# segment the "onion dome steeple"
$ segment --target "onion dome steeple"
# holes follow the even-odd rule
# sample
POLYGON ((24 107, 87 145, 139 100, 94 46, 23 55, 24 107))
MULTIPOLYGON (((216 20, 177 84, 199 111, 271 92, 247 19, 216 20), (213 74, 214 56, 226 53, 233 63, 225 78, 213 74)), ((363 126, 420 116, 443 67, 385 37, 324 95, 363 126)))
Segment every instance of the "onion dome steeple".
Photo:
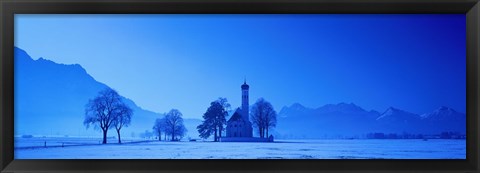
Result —
POLYGON ((245 84, 241 85, 242 90, 248 90, 249 89, 249 85, 246 83, 246 79, 245 78, 244 83, 245 84))

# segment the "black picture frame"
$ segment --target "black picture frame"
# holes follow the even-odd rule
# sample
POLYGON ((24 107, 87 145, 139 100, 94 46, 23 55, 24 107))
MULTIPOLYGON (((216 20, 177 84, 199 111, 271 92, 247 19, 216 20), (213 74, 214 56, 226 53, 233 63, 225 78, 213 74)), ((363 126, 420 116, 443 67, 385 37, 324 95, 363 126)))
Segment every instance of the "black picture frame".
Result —
POLYGON ((1 84, 0 95, 1 99, 0 134, 0 171, 5 172, 173 172, 320 172, 428 172, 478 172, 480 163, 479 154, 479 134, 480 130, 479 107, 480 89, 478 84, 480 45, 480 6, 478 0, 114 0, 41 0, 2 0, 0 4, 1 22, 0 49, 1 55, 0 74, 1 84), (261 14, 306 14, 313 13, 346 14, 440 14, 449 13, 466 14, 467 28, 467 144, 467 160, 417 160, 413 159, 403 160, 313 160, 167 160, 14 160, 13 131, 14 120, 13 110, 14 91, 13 83, 14 79, 13 70, 14 35, 14 14, 133 14, 147 14, 165 13, 174 14, 242 14, 246 13, 261 14))

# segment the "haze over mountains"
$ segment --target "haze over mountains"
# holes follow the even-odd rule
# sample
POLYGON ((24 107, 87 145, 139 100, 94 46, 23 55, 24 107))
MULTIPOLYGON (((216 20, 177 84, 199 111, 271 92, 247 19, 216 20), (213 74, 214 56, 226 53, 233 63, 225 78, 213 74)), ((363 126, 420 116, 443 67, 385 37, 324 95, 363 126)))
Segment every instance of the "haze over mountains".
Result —
MULTIPOLYGON (((83 124, 85 104, 101 90, 109 86, 95 80, 78 64, 70 65, 60 64, 41 58, 35 61, 23 50, 15 47, 15 135, 22 135, 26 134, 39 135, 101 136, 100 132, 91 128, 87 130, 83 124)), ((377 132, 390 133, 401 133, 406 132, 411 133, 436 134, 446 131, 453 131, 465 134, 466 128, 466 118, 464 114, 447 107, 441 107, 427 114, 419 115, 393 107, 381 112, 373 110, 368 111, 352 103, 328 104, 318 108, 307 108, 298 103, 278 109, 278 123, 273 133, 278 138, 288 137, 293 138, 321 138, 338 135, 347 136, 361 135, 367 133, 377 132)), ((128 98, 123 99, 134 111, 131 125, 121 131, 124 137, 137 136, 147 130, 151 131, 155 119, 161 117, 161 114, 143 109, 128 98)), ((201 123, 201 119, 185 119, 185 124, 188 130, 186 137, 199 138, 196 126, 201 123)), ((113 130, 109 132, 109 136, 115 136, 113 130)))
MULTIPOLYGON (((52 61, 41 58, 37 60, 33 60, 24 50, 15 47, 15 99, 15 135, 22 135, 26 134, 37 135, 51 135, 96 136, 101 133, 95 130, 91 127, 87 130, 83 124, 84 116, 84 110, 88 100, 94 98, 98 92, 109 86, 97 81, 91 76, 78 64, 71 65, 59 64, 52 61)), ((137 136, 147 130, 151 132, 155 119, 161 117, 161 114, 143 109, 128 98, 123 97, 123 100, 133 109, 134 113, 130 126, 122 130, 123 137, 137 136)), ((188 126, 196 125, 200 121, 193 119, 185 119, 185 125, 188 126)), ((198 132, 190 128, 187 136, 198 136, 198 132)), ((109 136, 115 136, 114 130, 109 131, 109 136)))
POLYGON ((315 109, 305 107, 300 104, 296 103, 288 107, 286 106, 281 109, 278 114, 278 125, 275 132, 281 137, 290 138, 326 138, 342 136, 347 137, 360 136, 369 133, 379 132, 380 133, 395 133, 400 134, 404 133, 433 135, 434 134, 439 134, 443 132, 457 132, 461 134, 466 134, 466 115, 444 106, 441 107, 431 113, 420 115, 408 112, 397 108, 391 107, 381 113, 374 110, 368 111, 352 103, 328 104, 315 109))

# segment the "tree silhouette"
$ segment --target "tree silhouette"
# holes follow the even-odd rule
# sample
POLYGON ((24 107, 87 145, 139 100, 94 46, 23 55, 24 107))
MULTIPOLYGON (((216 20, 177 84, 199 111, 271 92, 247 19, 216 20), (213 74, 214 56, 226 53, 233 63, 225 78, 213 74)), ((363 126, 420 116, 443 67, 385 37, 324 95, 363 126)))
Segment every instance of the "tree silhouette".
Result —
POLYGON ((124 103, 120 103, 116 108, 116 109, 114 112, 114 117, 113 124, 117 133, 118 137, 118 143, 122 143, 121 142, 120 130, 123 128, 121 127, 128 127, 130 124, 133 113, 132 109, 125 104, 124 103))
POLYGON ((184 137, 188 130, 186 128, 183 123, 179 126, 178 126, 177 130, 175 132, 174 137, 175 135, 175 140, 178 141, 182 139, 184 137))
POLYGON ((122 103, 120 95, 114 90, 110 88, 106 88, 98 93, 98 95, 93 99, 89 100, 86 106, 85 111, 85 118, 83 123, 87 128, 91 125, 95 125, 95 128, 100 128, 103 133, 103 144, 107 144, 107 135, 108 129, 110 129, 115 120, 115 116, 117 112, 119 107, 122 103))
POLYGON ((204 120, 198 127, 197 125, 197 129, 199 133, 199 137, 204 138, 202 139, 206 139, 210 137, 214 130, 213 126, 211 121, 206 121, 204 120))
POLYGON ((198 132, 200 133, 200 137, 205 139, 209 137, 213 134, 214 136, 214 142, 219 141, 219 139, 222 135, 222 132, 226 123, 226 117, 228 114, 227 108, 228 110, 230 106, 226 98, 219 98, 218 100, 211 102, 210 106, 204 114, 203 117, 203 123, 198 126, 197 127, 198 132))
POLYGON ((262 138, 268 137, 268 133, 270 128, 272 128, 276 126, 277 121, 276 117, 277 115, 273 107, 269 102, 262 98, 261 98, 256 101, 256 103, 252 106, 251 115, 251 119, 253 124, 257 129, 258 127, 259 135, 262 138))
POLYGON ((155 132, 157 136, 158 134, 158 138, 160 142, 161 140, 161 135, 163 131, 165 134, 166 124, 167 126, 166 121, 166 117, 164 116, 165 117, 156 119, 155 123, 153 127, 154 132, 155 132))
POLYGON ((175 141, 175 137, 178 136, 181 138, 186 133, 186 129, 183 123, 182 113, 179 110, 175 109, 171 109, 166 115, 166 133, 171 135, 171 140, 174 141, 175 141))
POLYGON ((224 130, 224 125, 226 125, 226 118, 228 115, 228 111, 230 110, 231 106, 228 102, 229 101, 225 98, 220 97, 217 101, 223 108, 222 113, 218 114, 216 120, 217 118, 217 125, 219 129, 219 135, 220 139, 222 137, 222 133, 224 130))

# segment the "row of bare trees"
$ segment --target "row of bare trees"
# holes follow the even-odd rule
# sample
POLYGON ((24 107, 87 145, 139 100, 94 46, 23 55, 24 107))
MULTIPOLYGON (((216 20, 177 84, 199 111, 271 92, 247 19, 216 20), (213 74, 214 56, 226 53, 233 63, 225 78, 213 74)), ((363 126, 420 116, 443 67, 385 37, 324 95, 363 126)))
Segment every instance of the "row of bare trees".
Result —
MULTIPOLYGON (((133 113, 132 109, 124 103, 121 96, 114 90, 110 88, 106 88, 98 93, 96 97, 88 102, 85 109, 85 117, 84 124, 87 128, 92 125, 96 128, 102 129, 103 135, 103 144, 107 144, 107 136, 108 130, 114 128, 118 136, 118 143, 121 143, 121 139, 120 132, 122 128, 130 125, 133 113)), ((226 124, 226 118, 230 109, 230 105, 226 98, 220 98, 210 103, 210 106, 204 114, 202 123, 197 128, 201 138, 208 139, 212 134, 214 137, 214 141, 218 141, 222 137, 222 133, 226 124)), ((154 124, 153 129, 160 141, 163 133, 165 141, 169 135, 172 141, 180 140, 186 134, 187 130, 184 124, 181 112, 176 109, 172 109, 161 118, 157 119, 154 124)), ((266 138, 269 134, 269 129, 275 127, 277 122, 276 117, 277 115, 272 105, 264 99, 260 97, 252 107, 250 118, 255 128, 257 128, 261 138, 266 138)))
POLYGON ((156 119, 155 123, 154 124, 153 129, 158 138, 160 142, 163 133, 164 137, 164 141, 165 139, 166 141, 167 135, 171 137, 171 141, 177 141, 182 139, 186 133, 187 131, 186 127, 184 126, 184 122, 182 117, 183 115, 180 111, 176 109, 172 109, 161 118, 156 119))
POLYGON ((132 109, 127 105, 123 101, 120 95, 114 90, 110 88, 106 88, 98 93, 96 97, 88 101, 88 102, 85 108, 85 118, 83 123, 87 128, 92 125, 96 128, 100 128, 103 133, 103 144, 107 144, 107 133, 109 129, 113 128, 116 130, 118 137, 118 143, 121 143, 121 139, 120 134, 121 129, 130 125, 133 113, 132 109))
MULTIPOLYGON (((121 137, 120 132, 123 127, 128 127, 131 122, 133 111, 129 106, 125 104, 121 96, 114 90, 110 88, 105 89, 100 91, 97 96, 90 100, 85 107, 85 114, 84 125, 88 128, 93 125, 95 129, 100 129, 103 133, 103 144, 107 144, 107 135, 109 129, 115 129, 118 136, 118 143, 121 143, 121 137)), ((162 132, 165 136, 165 141, 167 135, 171 136, 172 141, 180 140, 186 134, 187 130, 183 122, 182 114, 178 109, 173 109, 165 114, 163 118, 156 119, 153 129, 161 141, 162 132)))

